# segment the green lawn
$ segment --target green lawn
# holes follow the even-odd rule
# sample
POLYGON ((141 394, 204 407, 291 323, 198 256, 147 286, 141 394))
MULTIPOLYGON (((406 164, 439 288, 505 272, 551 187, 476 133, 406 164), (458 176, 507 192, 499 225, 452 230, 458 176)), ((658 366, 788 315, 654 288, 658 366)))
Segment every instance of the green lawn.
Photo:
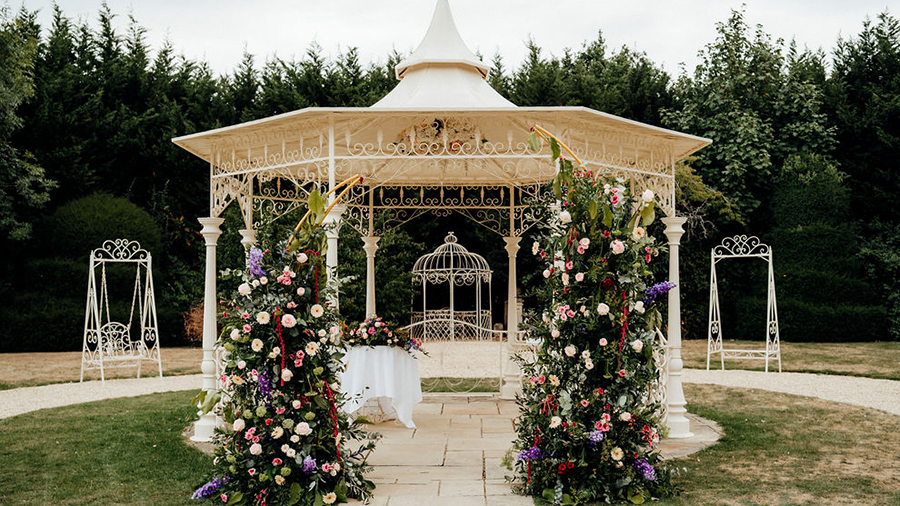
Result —
MULTIPOLYGON (((883 379, 900 380, 900 342, 828 343, 796 343, 781 341, 783 371, 811 373, 862 376, 883 379)), ((683 354, 684 366, 689 368, 706 369, 707 340, 684 340, 683 345, 683 354)), ((726 369, 764 370, 764 360, 726 360, 726 369)), ((748 341, 726 340, 724 344, 726 349, 765 349, 765 342, 748 341)), ((711 369, 717 369, 721 367, 718 356, 712 356, 711 369)), ((770 371, 774 364, 770 359, 770 371)), ((777 372, 777 361, 774 366, 777 372)))
MULTIPOLYGON (((699 453, 671 463, 681 471, 676 480, 682 494, 657 503, 661 505, 827 505, 836 504, 900 505, 900 419, 878 411, 784 394, 701 385, 685 385, 692 412, 719 422, 726 434, 719 443, 699 453)), ((181 434, 195 413, 186 406, 193 392, 177 392, 77 405, 32 413, 0 421, 0 503, 12 505, 160 505, 199 504, 188 499, 193 490, 207 478, 212 470, 210 458, 184 443, 181 434)))
POLYGON ((0 504, 9 505, 197 505, 188 500, 194 489, 203 483, 212 469, 210 457, 185 444, 181 434, 197 412, 187 405, 195 392, 176 392, 82 404, 29 413, 0 421, 0 504))

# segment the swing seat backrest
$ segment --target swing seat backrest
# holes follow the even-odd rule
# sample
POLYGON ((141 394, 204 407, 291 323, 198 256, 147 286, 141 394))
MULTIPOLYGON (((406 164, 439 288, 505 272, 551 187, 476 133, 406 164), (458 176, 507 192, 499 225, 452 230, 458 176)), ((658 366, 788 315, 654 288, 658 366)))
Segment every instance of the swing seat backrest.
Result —
POLYGON ((105 359, 112 359, 133 358, 136 351, 134 344, 130 338, 130 334, 129 327, 119 322, 108 322, 100 328, 100 341, 98 347, 101 349, 105 359))

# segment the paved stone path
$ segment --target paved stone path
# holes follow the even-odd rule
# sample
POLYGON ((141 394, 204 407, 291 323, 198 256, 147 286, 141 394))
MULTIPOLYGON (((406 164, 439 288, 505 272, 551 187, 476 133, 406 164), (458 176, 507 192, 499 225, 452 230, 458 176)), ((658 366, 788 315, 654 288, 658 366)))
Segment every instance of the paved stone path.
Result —
MULTIPOLYGON (((499 465, 515 436, 512 420, 518 410, 515 404, 489 395, 429 394, 413 411, 417 429, 408 429, 393 420, 372 426, 385 437, 370 458, 374 468, 371 478, 377 485, 373 506, 425 505, 430 506, 512 506, 533 504, 530 498, 512 495, 504 477, 511 472, 499 465)), ((900 382, 896 381, 812 374, 685 370, 684 382, 760 389, 813 397, 872 408, 900 415, 900 382)), ((200 375, 158 378, 109 380, 103 386, 99 381, 59 384, 0 391, 0 419, 35 410, 119 397, 128 397, 158 392, 200 389, 200 375)), ((691 416, 691 429, 695 434, 694 438, 664 441, 661 449, 665 457, 679 457, 695 452, 715 442, 722 432, 714 422, 691 416)))

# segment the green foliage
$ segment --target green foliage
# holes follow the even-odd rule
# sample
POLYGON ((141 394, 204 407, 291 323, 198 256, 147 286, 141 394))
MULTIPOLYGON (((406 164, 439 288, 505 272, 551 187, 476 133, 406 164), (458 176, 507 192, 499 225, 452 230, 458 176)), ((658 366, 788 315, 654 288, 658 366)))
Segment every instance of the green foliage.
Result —
MULTIPOLYGON (((845 224, 850 208, 850 194, 844 186, 841 174, 825 158, 805 154, 788 159, 777 182, 772 200, 777 224, 768 235, 767 240, 773 249, 781 337, 787 342, 878 340, 887 339, 886 309, 870 285, 863 278, 863 272, 857 254, 862 243, 855 227, 845 224)), ((747 297, 739 305, 738 325, 759 321, 759 316, 753 318, 747 311, 759 311, 758 315, 765 315, 765 309, 757 300, 747 297)), ((740 326, 737 335, 751 338, 764 336, 764 323, 759 324, 760 331, 745 334, 740 326)))
POLYGON ((21 242, 31 237, 33 212, 48 203, 50 190, 55 187, 55 183, 47 177, 44 170, 35 160, 32 154, 15 146, 11 138, 21 127, 23 122, 19 115, 19 109, 23 102, 34 94, 33 68, 38 42, 32 28, 33 17, 24 13, 12 19, 6 5, 0 9, 0 234, 2 238, 0 253, 10 247, 9 241, 21 242))
POLYGON ((156 258, 161 257, 161 233, 151 215, 126 199, 104 194, 95 194, 71 202, 57 209, 46 222, 45 229, 40 232, 40 241, 45 251, 52 251, 56 254, 67 258, 86 259, 92 250, 102 246, 104 241, 121 238, 137 241, 156 258))
POLYGON ((781 40, 774 42, 758 25, 753 33, 745 21, 743 11, 733 11, 727 22, 717 23, 718 38, 701 52, 702 62, 696 67, 693 77, 682 75, 673 88, 678 106, 663 113, 666 124, 687 132, 711 138, 714 143, 702 151, 693 165, 708 184, 721 191, 730 199, 744 222, 748 223, 757 211, 765 209, 775 171, 789 155, 804 152, 828 154, 833 148, 834 131, 826 125, 826 119, 821 110, 821 91, 816 84, 807 80, 814 73, 810 69, 817 60, 806 53, 798 55, 794 49, 785 57, 781 40))

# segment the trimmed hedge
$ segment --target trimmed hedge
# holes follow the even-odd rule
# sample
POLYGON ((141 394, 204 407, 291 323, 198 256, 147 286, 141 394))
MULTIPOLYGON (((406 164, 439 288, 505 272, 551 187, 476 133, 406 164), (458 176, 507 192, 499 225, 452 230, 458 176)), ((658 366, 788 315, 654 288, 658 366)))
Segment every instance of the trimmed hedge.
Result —
MULTIPOLYGON (((885 307, 868 305, 810 303, 800 300, 789 299, 777 301, 780 335, 783 342, 858 342, 884 340, 888 329, 887 313, 885 307)), ((765 340, 765 332, 766 298, 743 298, 738 305, 738 312, 735 329, 723 328, 725 339, 765 340)))

